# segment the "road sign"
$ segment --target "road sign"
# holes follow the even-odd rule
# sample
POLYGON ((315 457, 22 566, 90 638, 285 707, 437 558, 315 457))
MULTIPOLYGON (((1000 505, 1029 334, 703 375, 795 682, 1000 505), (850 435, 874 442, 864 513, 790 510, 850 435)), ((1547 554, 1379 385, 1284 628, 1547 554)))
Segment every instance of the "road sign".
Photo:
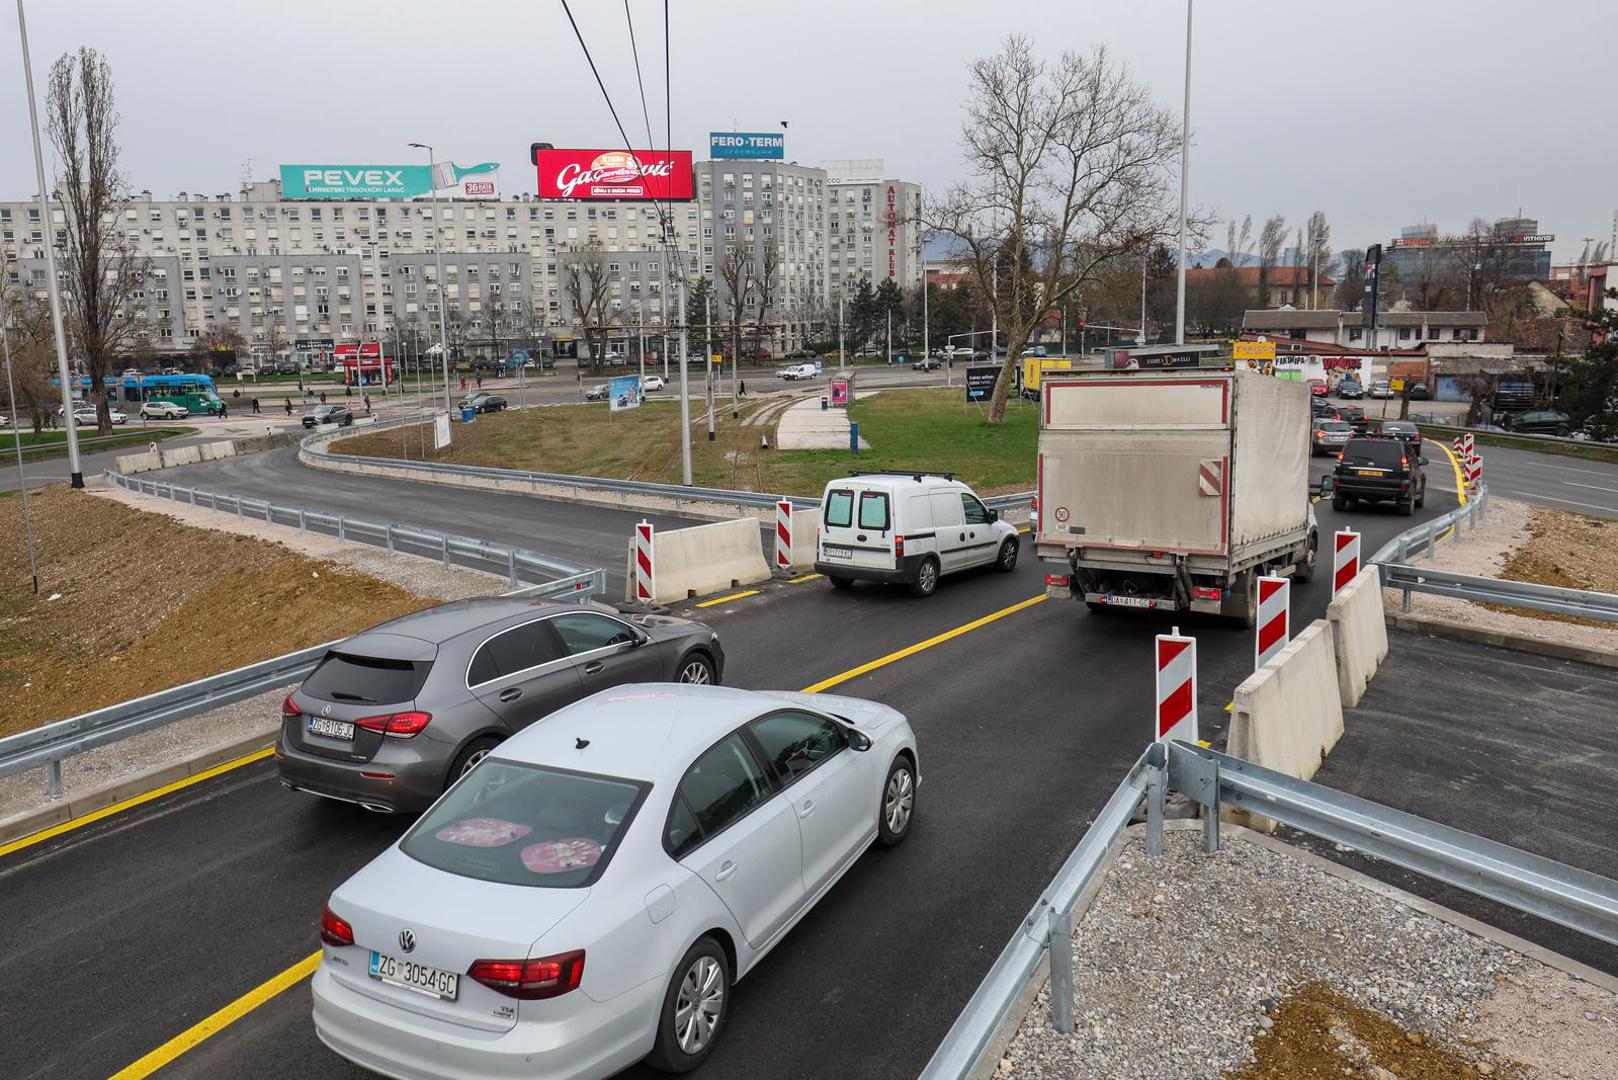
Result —
POLYGON ((1265 576, 1258 579, 1258 610, 1255 641, 1255 670, 1261 667, 1290 641, 1290 578, 1265 576))
POLYGON ((1360 535, 1351 529, 1335 532, 1334 539, 1333 578, 1332 593, 1334 597, 1359 574, 1360 566, 1360 535))
POLYGON ((1196 642, 1194 638, 1180 635, 1176 626, 1170 634, 1155 636, 1156 679, 1154 740, 1158 741, 1181 740, 1197 742, 1196 642))
POLYGON ((1405 388, 1405 380, 1402 378, 1395 378, 1390 380, 1389 386, 1391 391, 1395 393, 1402 393, 1405 388))
POLYGON ((1276 357, 1276 343, 1272 342, 1246 341, 1233 341, 1232 354, 1234 360, 1247 360, 1274 361, 1276 357))

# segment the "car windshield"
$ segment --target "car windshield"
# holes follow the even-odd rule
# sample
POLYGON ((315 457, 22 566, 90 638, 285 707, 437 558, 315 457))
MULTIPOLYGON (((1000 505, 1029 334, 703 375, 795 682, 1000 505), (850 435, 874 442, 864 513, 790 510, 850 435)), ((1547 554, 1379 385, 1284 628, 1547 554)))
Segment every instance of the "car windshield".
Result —
POLYGON ((1346 445, 1343 459, 1345 463, 1371 465, 1383 468, 1396 469, 1401 467, 1401 460, 1406 454, 1403 444, 1390 440, 1353 440, 1346 445))
POLYGON ((562 888, 588 886, 602 873, 650 786, 636 781, 489 759, 472 771, 429 811, 399 844, 405 854, 435 869, 480 880, 533 887, 562 888))
POLYGON ((303 694, 333 702, 398 704, 413 701, 425 682, 432 663, 378 658, 332 651, 307 678, 301 687, 303 694))

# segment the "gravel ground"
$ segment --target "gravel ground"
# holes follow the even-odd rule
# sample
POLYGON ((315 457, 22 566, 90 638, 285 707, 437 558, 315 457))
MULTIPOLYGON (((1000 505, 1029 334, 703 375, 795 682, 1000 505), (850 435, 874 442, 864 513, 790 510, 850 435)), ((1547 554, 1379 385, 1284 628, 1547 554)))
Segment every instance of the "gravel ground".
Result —
MULTIPOLYGON (((1490 496, 1481 525, 1473 532, 1463 526, 1458 539, 1438 543, 1435 558, 1429 561, 1424 554, 1412 559, 1412 565, 1486 577, 1497 577, 1510 557, 1533 538, 1529 528, 1533 508, 1526 504, 1490 496)), ((1618 635, 1612 628, 1525 617, 1459 599, 1416 593, 1412 595, 1412 611, 1416 614, 1457 621, 1482 629, 1508 633, 1566 645, 1607 650, 1618 649, 1618 635)), ((1402 593, 1396 590, 1384 590, 1385 607, 1391 612, 1401 611, 1402 593)))
MULTIPOLYGON (((1391 1019, 1417 1042, 1437 1045, 1466 1065, 1452 1075, 1613 1077, 1618 1072, 1618 997, 1292 856, 1226 831, 1222 852, 1209 858, 1200 851, 1200 829, 1167 832, 1163 859, 1148 859, 1139 838, 1125 845, 1075 932, 1075 1031, 1062 1036, 1049 1027, 1048 989, 1041 990, 993 1074, 999 1078, 1139 1078, 1143 1080, 1211 1080, 1254 1065, 1254 1040, 1265 1038, 1279 1005, 1307 983, 1328 987, 1360 1006, 1391 1019), (1562 1046, 1550 1040, 1576 1021, 1578 1053, 1551 1051, 1551 1071, 1535 1072, 1521 1045, 1562 1046), (1537 1002, 1533 1011, 1505 1006, 1509 992, 1537 1002)), ((1339 1075, 1383 1078, 1376 1065, 1345 1043, 1339 1075)))

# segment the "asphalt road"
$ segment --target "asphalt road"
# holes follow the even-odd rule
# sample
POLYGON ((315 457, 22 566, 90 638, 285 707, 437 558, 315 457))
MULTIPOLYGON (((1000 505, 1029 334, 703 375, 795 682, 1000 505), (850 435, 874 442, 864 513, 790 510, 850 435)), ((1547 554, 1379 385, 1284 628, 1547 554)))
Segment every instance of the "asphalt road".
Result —
POLYGON ((1491 494, 1532 504, 1610 518, 1618 518, 1618 464, 1502 447, 1478 445, 1483 461, 1484 480, 1491 494))
MULTIPOLYGON (((909 714, 919 733, 923 775, 916 831, 903 847, 866 856, 739 989, 729 1032, 701 1074, 714 1080, 768 1076, 893 1077, 917 1073, 1019 921, 1151 735, 1151 639, 1170 622, 1149 613, 1090 614, 1079 604, 1044 601, 1027 606, 848 680, 833 691, 890 702, 909 714)), ((0 980, 36 991, 0 998, 11 1077, 106 1077, 311 954, 319 912, 328 892, 401 832, 408 823, 285 792, 260 762, 0 858, 0 883, 9 916, 0 922, 0 980)), ((1014 574, 980 573, 946 581, 929 600, 872 587, 839 594, 822 580, 783 585, 705 612, 727 642, 727 681, 740 686, 798 688, 843 673, 1041 595, 1043 567, 1026 559, 1014 574)), ((353 511, 389 509, 425 524, 504 539, 522 532, 555 551, 567 529, 580 555, 613 541, 582 537, 591 527, 621 538, 610 511, 441 488, 376 487, 390 482, 277 469, 275 454, 186 469, 201 484, 204 470, 224 488, 256 484, 309 501, 353 499, 353 511)), ((336 1077, 354 1072, 319 1046, 309 1022, 307 983, 298 982, 178 1059, 164 1074, 336 1077)), ((1183 616, 1178 622, 1199 636, 1204 734, 1221 731, 1231 689, 1252 670, 1250 633, 1183 616)), ((1391 513, 1348 513, 1371 550, 1412 521, 1391 513)), ((1294 590, 1298 617, 1317 618, 1327 601, 1328 574, 1294 590)), ((1452 500, 1432 498, 1422 516, 1444 512, 1452 500)), ((1340 523, 1326 508, 1321 528, 1340 523)))

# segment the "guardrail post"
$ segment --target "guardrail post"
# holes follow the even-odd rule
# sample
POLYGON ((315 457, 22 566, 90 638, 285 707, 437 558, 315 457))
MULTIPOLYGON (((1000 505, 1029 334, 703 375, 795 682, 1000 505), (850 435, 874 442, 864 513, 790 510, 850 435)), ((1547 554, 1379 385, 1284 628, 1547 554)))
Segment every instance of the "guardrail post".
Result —
POLYGON ((1407 584, 1402 590, 1402 604, 1401 608, 1402 612, 1407 613, 1411 612, 1412 608, 1412 590, 1407 584))
POLYGON ((218 497, 217 493, 210 493, 210 503, 212 511, 217 512, 218 510, 218 497))
POLYGON ((385 526, 385 535, 386 549, 390 554, 395 552, 394 533, 394 525, 390 523, 385 526))
POLYGON ((1426 528, 1424 544, 1428 559, 1433 561, 1436 557, 1437 530, 1433 522, 1429 522, 1426 528))
POLYGON ((517 586, 518 582, 516 549, 512 548, 507 548, 509 583, 513 588, 517 586))
POLYGON ((449 550, 449 537, 445 534, 440 534, 441 545, 442 549, 442 559, 443 565, 446 569, 450 567, 449 550))
POLYGON ((245 513, 242 499, 240 496, 236 496, 234 500, 236 508, 236 513, 239 518, 245 516, 245 513))
POLYGON ((1165 794, 1164 787, 1164 769, 1151 765, 1148 769, 1146 852, 1149 857, 1159 857, 1162 853, 1165 794))
POLYGON ((1069 1034, 1073 1031, 1073 964, 1072 917, 1070 911, 1062 911, 1052 908, 1049 912, 1048 944, 1050 972, 1050 1001, 1052 1026, 1058 1033, 1069 1034))
POLYGON ((61 763, 61 759, 52 759, 47 765, 47 795, 50 800, 57 800, 61 798, 63 785, 61 763))
POLYGON ((306 531, 306 521, 304 508, 300 507, 298 510, 298 527, 300 531, 306 531))
POLYGON ((337 537, 339 541, 346 541, 346 519, 340 514, 336 515, 337 531, 337 537))

